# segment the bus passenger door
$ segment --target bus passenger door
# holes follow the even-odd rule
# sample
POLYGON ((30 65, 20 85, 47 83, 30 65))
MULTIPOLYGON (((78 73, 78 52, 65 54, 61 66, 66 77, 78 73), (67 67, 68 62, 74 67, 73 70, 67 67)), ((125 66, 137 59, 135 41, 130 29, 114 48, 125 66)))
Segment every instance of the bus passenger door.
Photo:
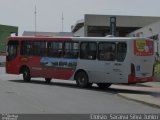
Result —
POLYGON ((106 81, 107 79, 108 81, 108 77, 106 76, 105 76, 107 72, 105 69, 105 61, 93 60, 83 60, 81 59, 78 65, 78 68, 82 69, 86 71, 87 71, 89 79, 89 82, 92 83, 102 83, 106 81))
POLYGON ((80 49, 80 61, 78 62, 78 66, 76 66, 80 69, 82 69, 88 72, 89 80, 89 82, 94 83, 100 83, 104 82, 105 78, 105 74, 106 70, 104 70, 105 68, 105 62, 104 60, 96 59, 97 53, 97 49, 98 47, 96 42, 91 42, 85 41, 87 42, 81 42, 80 49))
POLYGON ((112 71, 111 72, 112 66, 112 62, 109 61, 105 61, 104 64, 104 75, 105 81, 104 82, 108 83, 112 83, 111 77, 112 71))
POLYGON ((111 68, 112 72, 112 79, 114 83, 123 83, 128 79, 124 77, 128 76, 127 77, 129 76, 127 75, 126 74, 126 73, 128 70, 127 64, 125 58, 126 58, 127 48, 127 44, 124 42, 120 42, 116 45, 117 47, 116 58, 112 65, 112 70, 111 68))
POLYGON ((102 82, 108 83, 112 83, 112 69, 115 59, 116 51, 115 53, 116 48, 116 44, 113 42, 100 42, 98 48, 98 61, 99 59, 98 65, 101 66, 101 69, 97 69, 100 70, 102 69, 101 73, 103 76, 104 77, 102 82))

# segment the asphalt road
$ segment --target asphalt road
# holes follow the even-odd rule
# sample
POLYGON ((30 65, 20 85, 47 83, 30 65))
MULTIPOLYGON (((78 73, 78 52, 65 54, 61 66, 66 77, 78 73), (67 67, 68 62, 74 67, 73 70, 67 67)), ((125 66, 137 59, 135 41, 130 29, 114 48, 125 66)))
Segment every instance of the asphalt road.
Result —
MULTIPOLYGON (((89 89, 82 89, 77 87, 75 83, 76 82, 70 81, 54 80, 53 79, 51 84, 45 84, 43 79, 40 78, 34 79, 29 83, 27 83, 23 82, 22 77, 21 75, 11 75, 5 74, 4 69, 5 68, 0 68, 0 113, 27 113, 25 114, 34 113, 62 113, 60 114, 66 113, 64 114, 73 113, 159 113, 160 109, 148 106, 143 104, 128 100, 118 96, 117 94, 123 91, 119 91, 117 87, 117 90, 114 85, 109 89, 104 91, 99 89, 95 85, 93 88, 89 89)), ((131 89, 130 92, 132 92, 131 89)))

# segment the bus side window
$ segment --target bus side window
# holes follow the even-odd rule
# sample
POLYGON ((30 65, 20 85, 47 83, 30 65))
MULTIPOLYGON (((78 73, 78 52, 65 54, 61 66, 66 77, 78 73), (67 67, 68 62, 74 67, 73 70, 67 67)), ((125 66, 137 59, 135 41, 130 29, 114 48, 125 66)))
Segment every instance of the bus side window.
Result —
POLYGON ((127 48, 127 47, 126 43, 118 43, 117 46, 117 61, 122 62, 123 62, 126 56, 127 48))
POLYGON ((95 60, 96 58, 97 44, 96 42, 82 42, 80 48, 80 58, 83 59, 95 60))
POLYGON ((34 55, 33 54, 33 48, 32 41, 22 41, 21 44, 21 55, 28 56, 34 55))
POLYGON ((76 42, 65 42, 64 51, 64 57, 67 58, 78 58, 78 54, 79 48, 78 49, 79 45, 78 44, 80 43, 76 42))
POLYGON ((63 53, 63 42, 49 42, 48 45, 48 56, 51 57, 55 57, 59 58, 62 57, 63 53))
POLYGON ((35 56, 46 56, 47 54, 47 52, 46 41, 34 41, 33 44, 33 52, 35 56))
POLYGON ((41 41, 40 44, 41 42, 40 47, 40 55, 43 56, 47 56, 47 42, 45 41, 41 41))
POLYGON ((98 54, 98 58, 99 60, 110 61, 115 61, 116 49, 116 44, 115 43, 105 42, 100 42, 99 45, 98 54))

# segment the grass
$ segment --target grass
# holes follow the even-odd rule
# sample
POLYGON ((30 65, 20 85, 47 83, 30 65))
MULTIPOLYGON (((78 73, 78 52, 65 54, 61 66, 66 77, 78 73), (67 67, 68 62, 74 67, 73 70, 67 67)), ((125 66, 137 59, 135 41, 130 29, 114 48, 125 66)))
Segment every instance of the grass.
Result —
POLYGON ((158 78, 160 78, 160 61, 156 61, 155 64, 154 73, 155 71, 155 76, 158 78))

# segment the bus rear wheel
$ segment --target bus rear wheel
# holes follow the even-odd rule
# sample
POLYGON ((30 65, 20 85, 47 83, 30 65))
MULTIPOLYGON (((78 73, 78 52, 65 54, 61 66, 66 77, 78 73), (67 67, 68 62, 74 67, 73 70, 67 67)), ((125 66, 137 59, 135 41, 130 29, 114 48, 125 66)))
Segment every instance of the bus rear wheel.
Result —
POLYGON ((48 83, 52 82, 51 81, 51 78, 45 78, 45 82, 48 83))
POLYGON ((23 75, 23 79, 25 82, 29 82, 31 80, 30 71, 28 68, 24 68, 22 73, 23 75))
POLYGON ((110 87, 111 85, 111 83, 97 83, 97 84, 100 89, 106 89, 110 87))
POLYGON ((86 73, 82 71, 77 73, 75 78, 76 80, 77 85, 82 88, 85 88, 93 86, 92 85, 92 83, 89 83, 88 77, 86 73))

